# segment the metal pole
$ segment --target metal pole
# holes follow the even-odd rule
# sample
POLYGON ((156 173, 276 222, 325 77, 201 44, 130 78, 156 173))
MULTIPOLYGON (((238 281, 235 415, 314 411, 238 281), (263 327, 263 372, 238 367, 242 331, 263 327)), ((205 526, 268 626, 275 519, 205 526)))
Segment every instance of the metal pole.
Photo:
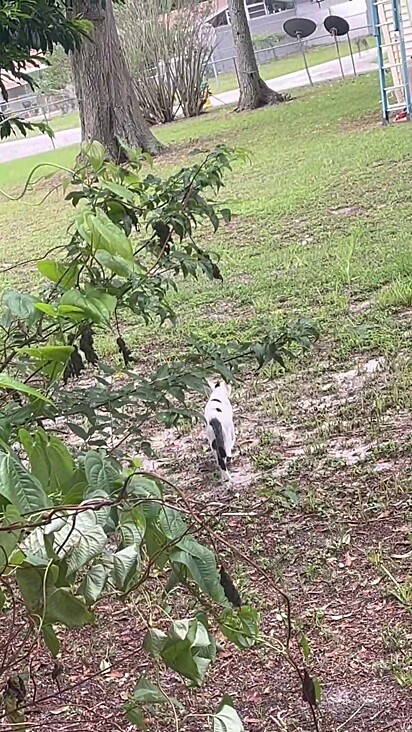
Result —
POLYGON ((303 56, 305 68, 306 70, 310 85, 312 86, 314 85, 310 74, 308 65, 306 55, 300 34, 297 34, 297 38, 299 45, 301 51, 303 56))
POLYGON ((352 49, 352 47, 349 32, 347 33, 348 45, 349 49, 352 63, 354 74, 356 77, 357 75, 354 57, 352 49))
POLYGON ((379 82, 381 95, 382 115, 383 124, 386 125, 389 121, 389 115, 385 85, 384 59, 383 55, 382 46, 381 28, 380 28, 378 7, 376 6, 376 2, 372 2, 373 25, 374 34, 376 42, 378 61, 379 82))
POLYGON ((342 79, 345 79, 342 63, 340 55, 338 38, 335 30, 333 28, 331 32, 332 32, 335 43, 341 73, 342 77, 342 79))
POLYGON ((393 0, 393 8, 394 30, 398 32, 401 67, 401 72, 405 94, 405 103, 407 118, 409 121, 411 118, 411 94, 408 69, 402 20, 399 3, 398 0, 393 0))
POLYGON ((219 77, 217 69, 217 65, 215 59, 214 60, 214 55, 212 52, 211 58, 211 62, 212 68, 216 83, 216 86, 219 87, 219 77))

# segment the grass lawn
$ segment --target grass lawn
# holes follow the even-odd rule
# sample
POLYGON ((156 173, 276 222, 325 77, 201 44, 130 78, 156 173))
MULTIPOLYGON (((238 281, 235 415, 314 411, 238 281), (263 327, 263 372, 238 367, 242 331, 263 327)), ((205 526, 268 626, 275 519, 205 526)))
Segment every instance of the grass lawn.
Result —
MULTIPOLYGON (((240 115, 226 109, 164 127, 157 134, 172 147, 169 157, 155 163, 159 172, 194 160, 189 150, 225 142, 251 150, 252 164, 237 164, 221 196, 234 211, 233 221, 213 235, 204 231, 202 240, 220 255, 224 282, 215 286, 203 280, 184 285, 175 298, 179 316, 178 325, 146 328, 130 323, 126 329, 127 340, 148 364, 156 364, 181 352, 189 335, 212 342, 259 336, 265 330, 302 315, 317 320, 322 335, 312 352, 292 363, 287 375, 268 370, 245 377, 233 393, 238 442, 233 468, 235 496, 230 496, 211 475, 198 427, 189 434, 157 433, 161 461, 154 466, 162 473, 177 478, 198 511, 210 516, 218 510, 225 537, 245 551, 290 594, 295 630, 305 634, 311 646, 310 669, 323 686, 322 732, 383 732, 388 729, 409 732, 412 717, 410 500, 412 275, 411 127, 405 123, 382 128, 379 118, 379 92, 376 74, 303 91, 291 104, 240 115)), ((296 684, 281 657, 264 649, 242 654, 226 644, 203 692, 187 692, 184 699, 194 718, 182 720, 182 732, 204 730, 195 714, 215 707, 224 690, 231 694, 248 732, 311 732, 312 725, 296 684)), ((42 206, 37 205, 51 185, 49 180, 21 202, 0 200, 0 267, 38 256, 65 239, 74 210, 54 191, 42 206)), ((113 659, 138 636, 139 620, 131 598, 117 610, 108 603, 100 605, 98 629, 79 633, 67 648, 74 680, 79 667, 93 672, 108 652, 113 659), (123 618, 129 608, 134 621, 123 618)), ((280 613, 276 598, 258 572, 230 557, 226 557, 245 600, 256 603, 263 615, 265 633, 278 637, 280 613)), ((117 722, 118 680, 108 679, 83 690, 117 722)), ((66 695, 59 719, 89 730, 90 704, 77 705, 76 690, 66 695)), ((0 167, 0 183, 17 193, 36 158, 0 167)), ((2 287, 31 287, 39 281, 32 264, 3 274, 2 287)), ((68 165, 77 150, 66 148, 41 157, 68 165)), ((175 696, 172 675, 160 671, 162 687, 175 696)), ((138 652, 127 669, 131 679, 140 669, 141 657, 138 652)), ((49 676, 39 674, 38 686, 47 685, 49 676)), ((152 725, 155 732, 173 727, 152 725)), ((111 732, 109 721, 98 728, 111 732)))
MULTIPOLYGON (((48 122, 49 126, 56 132, 75 128, 80 126, 79 114, 76 111, 71 113, 51 118, 48 122)), ((23 135, 19 132, 18 132, 10 138, 7 138, 0 141, 0 144, 15 139, 22 139, 23 135)), ((27 132, 27 137, 32 137, 39 134, 38 130, 33 130, 27 132)))
MULTIPOLYGON (((303 58, 301 53, 295 53, 283 58, 276 59, 261 64, 258 51, 256 55, 259 65, 261 75, 264 80, 268 80, 291 73, 302 70, 304 66, 303 58)), ((307 59, 309 67, 328 62, 337 58, 335 46, 332 45, 312 47, 307 50, 307 59)), ((226 72, 218 75, 218 79, 210 79, 210 87, 212 92, 217 94, 234 89, 238 87, 237 77, 235 71, 231 72, 226 72)), ((349 55, 349 47, 347 41, 341 41, 339 45, 341 57, 349 55)), ((376 42, 372 36, 367 39, 369 49, 373 48, 376 42)), ((356 60, 360 57, 352 40, 352 50, 354 55, 356 67, 356 60)))
POLYGON ((71 113, 57 117, 51 119, 49 123, 52 129, 56 132, 62 130, 71 129, 80 126, 79 116, 77 112, 71 112, 71 113))

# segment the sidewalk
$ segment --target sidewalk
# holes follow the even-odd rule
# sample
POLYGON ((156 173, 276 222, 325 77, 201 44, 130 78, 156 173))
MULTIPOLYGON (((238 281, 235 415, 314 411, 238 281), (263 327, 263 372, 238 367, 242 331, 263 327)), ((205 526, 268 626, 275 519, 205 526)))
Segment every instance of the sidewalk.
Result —
MULTIPOLYGON (((8 162, 21 158, 28 157, 57 148, 61 148, 81 143, 81 132, 79 128, 56 132, 53 143, 46 135, 39 135, 26 139, 3 142, 0 146, 0 163, 8 162)), ((267 82, 269 86, 278 91, 287 91, 309 85, 308 77, 305 70, 302 70, 272 79, 267 82)), ((310 67, 310 74, 314 83, 318 83, 340 78, 341 74, 338 59, 310 67)), ((376 68, 376 49, 372 49, 362 52, 361 56, 355 55, 356 70, 358 74, 366 73, 376 68)), ((238 99, 238 89, 215 95, 211 97, 211 105, 215 107, 236 103, 238 99)), ((354 76, 351 56, 346 56, 341 59, 345 76, 354 76)))
MULTIPOLYGON (((267 83, 271 88, 281 92, 309 85, 308 75, 305 69, 269 80, 267 83)), ((314 83, 319 83, 334 79, 341 78, 341 73, 338 59, 324 63, 309 68, 310 75, 314 83)), ((366 73, 377 68, 377 54, 376 49, 370 49, 359 55, 354 53, 355 66, 357 74, 361 74, 366 73)), ((236 103, 238 99, 238 89, 226 92, 211 97, 211 102, 212 106, 219 106, 236 103)), ((341 59, 345 77, 354 75, 351 57, 347 55, 341 59)))

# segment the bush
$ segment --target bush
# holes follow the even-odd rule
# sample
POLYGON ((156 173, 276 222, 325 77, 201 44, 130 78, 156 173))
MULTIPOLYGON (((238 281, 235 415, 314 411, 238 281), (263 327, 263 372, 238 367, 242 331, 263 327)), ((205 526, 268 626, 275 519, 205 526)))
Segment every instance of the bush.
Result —
POLYGON ((252 37, 252 42, 255 50, 257 51, 271 48, 275 46, 286 39, 286 35, 282 33, 271 33, 273 34, 261 35, 256 35, 252 37))
POLYGON ((118 25, 123 47, 135 81, 136 90, 141 108, 147 120, 152 124, 170 122, 175 118, 177 111, 181 109, 185 117, 197 116, 204 106, 204 97, 202 85, 213 50, 212 30, 205 22, 208 12, 208 3, 198 4, 197 0, 177 0, 173 5, 173 11, 169 0, 158 0, 148 3, 144 0, 128 0, 124 6, 118 6, 118 25), (135 33, 138 26, 140 33, 135 33))

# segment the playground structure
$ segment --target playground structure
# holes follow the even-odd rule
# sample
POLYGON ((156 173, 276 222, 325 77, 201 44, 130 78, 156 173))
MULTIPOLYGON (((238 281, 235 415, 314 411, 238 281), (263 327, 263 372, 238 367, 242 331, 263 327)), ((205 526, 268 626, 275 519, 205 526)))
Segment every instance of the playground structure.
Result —
MULTIPOLYGON (((383 124, 387 124, 393 119, 397 121, 411 118, 412 106, 412 0, 369 0, 372 18, 374 36, 376 40, 383 124)), ((316 26, 312 19, 297 17, 286 21, 283 26, 286 33, 298 40, 309 82, 313 83, 310 74, 302 41, 314 33, 316 26)), ((347 37, 354 73, 356 74, 349 32, 350 26, 346 19, 338 16, 330 15, 324 19, 324 26, 334 39, 342 77, 344 78, 338 40, 342 35, 347 37)))
POLYGON ((373 32, 376 39, 383 122, 388 125, 395 113, 394 119, 410 119, 411 111, 411 83, 412 61, 412 7, 411 0, 371 0, 371 5, 373 24, 373 32))

